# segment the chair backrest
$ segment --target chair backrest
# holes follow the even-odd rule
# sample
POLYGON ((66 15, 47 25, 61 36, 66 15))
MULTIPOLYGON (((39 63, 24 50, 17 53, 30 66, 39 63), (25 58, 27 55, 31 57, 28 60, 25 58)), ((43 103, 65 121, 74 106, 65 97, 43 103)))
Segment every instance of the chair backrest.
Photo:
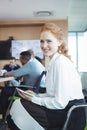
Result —
POLYGON ((43 71, 39 77, 38 78, 33 87, 35 92, 38 93, 39 93, 40 87, 40 83, 43 76, 46 75, 46 71, 43 71))
MULTIPOLYGON (((72 112, 78 108, 87 108, 87 104, 82 104, 84 105, 80 104, 82 105, 75 105, 70 108, 67 114, 67 117, 64 125, 62 130, 67 130, 70 119, 72 112)), ((77 125, 78 125, 78 124, 77 123, 77 125)), ((80 125, 80 124, 79 123, 79 125, 80 125)))
POLYGON ((46 71, 43 71, 39 76, 36 81, 34 85, 32 86, 21 84, 23 85, 19 85, 19 88, 20 86, 22 90, 22 87, 28 89, 29 89, 37 93, 39 93, 41 90, 42 92, 40 93, 43 93, 47 90, 46 89, 45 87, 40 87, 41 79, 42 81, 43 76, 46 76, 46 71))

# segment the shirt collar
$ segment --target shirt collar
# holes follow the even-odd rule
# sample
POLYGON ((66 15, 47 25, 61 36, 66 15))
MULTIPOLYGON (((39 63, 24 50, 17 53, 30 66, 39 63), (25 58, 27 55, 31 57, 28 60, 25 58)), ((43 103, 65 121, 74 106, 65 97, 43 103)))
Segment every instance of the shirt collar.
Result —
POLYGON ((59 55, 60 57, 60 54, 59 53, 55 53, 52 58, 48 60, 48 62, 46 66, 46 70, 48 70, 49 67, 50 69, 51 64, 54 63, 54 62, 59 55))

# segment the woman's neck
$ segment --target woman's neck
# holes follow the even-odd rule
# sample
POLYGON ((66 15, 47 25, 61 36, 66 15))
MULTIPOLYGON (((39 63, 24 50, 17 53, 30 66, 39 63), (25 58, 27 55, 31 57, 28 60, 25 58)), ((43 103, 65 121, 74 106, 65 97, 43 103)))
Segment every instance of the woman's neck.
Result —
POLYGON ((52 58, 52 57, 58 52, 56 52, 50 56, 49 57, 51 60, 52 58))

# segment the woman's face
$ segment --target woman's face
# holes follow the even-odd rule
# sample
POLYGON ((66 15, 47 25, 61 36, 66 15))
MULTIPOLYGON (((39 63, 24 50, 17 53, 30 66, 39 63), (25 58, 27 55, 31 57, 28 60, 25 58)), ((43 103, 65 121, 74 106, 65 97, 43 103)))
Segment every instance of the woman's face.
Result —
POLYGON ((40 38, 40 46, 45 56, 47 56, 51 57, 57 52, 58 48, 58 47, 60 44, 56 37, 49 31, 45 31, 41 33, 40 38))

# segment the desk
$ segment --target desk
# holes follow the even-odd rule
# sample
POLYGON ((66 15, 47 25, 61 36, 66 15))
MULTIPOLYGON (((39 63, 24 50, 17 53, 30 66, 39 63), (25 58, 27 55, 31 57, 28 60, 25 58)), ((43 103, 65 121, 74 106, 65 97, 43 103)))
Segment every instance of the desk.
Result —
POLYGON ((0 82, 3 82, 13 80, 16 78, 12 77, 0 77, 0 82))

